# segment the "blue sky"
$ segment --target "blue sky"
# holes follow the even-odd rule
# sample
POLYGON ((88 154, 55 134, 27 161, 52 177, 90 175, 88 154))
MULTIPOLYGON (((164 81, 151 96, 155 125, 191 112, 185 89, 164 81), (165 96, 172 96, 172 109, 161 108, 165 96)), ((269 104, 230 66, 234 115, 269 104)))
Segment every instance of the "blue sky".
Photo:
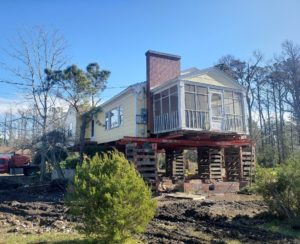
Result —
MULTIPOLYGON (((300 17, 300 1, 296 0, 259 0, 244 1, 236 0, 187 1, 177 0, 96 1, 88 0, 83 1, 67 0, 1 0, 0 5, 0 48, 7 47, 7 39, 13 39, 20 30, 29 29, 35 26, 41 26, 50 31, 58 30, 63 34, 69 45, 67 52, 71 64, 75 63, 83 68, 90 62, 98 62, 104 68, 112 72, 107 86, 125 86, 137 82, 144 81, 146 76, 145 65, 145 52, 149 49, 181 55, 182 59, 182 69, 193 67, 205 68, 211 66, 222 56, 228 54, 247 59, 255 49, 261 50, 268 60, 280 51, 281 44, 284 40, 289 39, 300 44, 300 33, 299 29, 300 17)), ((0 99, 11 99, 20 91, 11 86, 0 83, 0 99)), ((104 101, 121 89, 109 89, 102 94, 104 101)), ((0 79, 8 79, 7 74, 3 69, 0 73, 0 79)), ((4 58, 1 54, 0 59, 4 58)))

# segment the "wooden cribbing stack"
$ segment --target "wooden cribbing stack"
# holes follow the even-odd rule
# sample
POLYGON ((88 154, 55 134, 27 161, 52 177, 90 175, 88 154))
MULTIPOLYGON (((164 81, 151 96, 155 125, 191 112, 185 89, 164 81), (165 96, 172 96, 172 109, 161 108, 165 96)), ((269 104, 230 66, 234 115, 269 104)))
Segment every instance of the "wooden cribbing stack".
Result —
POLYGON ((209 149, 207 148, 198 148, 197 153, 198 151, 198 159, 197 157, 198 165, 198 174, 202 180, 208 180, 210 176, 210 168, 209 149))
POLYGON ((157 169, 156 165, 157 157, 157 149, 156 144, 148 144, 140 145, 133 143, 131 144, 127 144, 126 147, 126 156, 129 161, 133 162, 137 170, 143 178, 144 179, 146 183, 150 184, 151 187, 153 191, 156 191, 157 187, 157 169))
POLYGON ((224 159, 224 149, 209 149, 210 168, 210 179, 215 180, 221 180, 222 178, 222 167, 224 159))
POLYGON ((224 154, 225 160, 225 164, 227 175, 227 180, 230 181, 238 181, 240 178, 240 170, 241 166, 240 153, 240 148, 227 148, 229 149, 225 149, 225 156, 224 154))
POLYGON ((183 179, 184 177, 184 173, 185 169, 183 155, 182 151, 166 150, 166 175, 177 179, 183 179))
POLYGON ((253 146, 248 152, 247 150, 246 152, 247 148, 243 148, 242 150, 241 157, 242 165, 241 170, 242 180, 250 182, 254 180, 253 179, 255 172, 255 150, 253 146), (251 151, 252 148, 252 153, 251 151))

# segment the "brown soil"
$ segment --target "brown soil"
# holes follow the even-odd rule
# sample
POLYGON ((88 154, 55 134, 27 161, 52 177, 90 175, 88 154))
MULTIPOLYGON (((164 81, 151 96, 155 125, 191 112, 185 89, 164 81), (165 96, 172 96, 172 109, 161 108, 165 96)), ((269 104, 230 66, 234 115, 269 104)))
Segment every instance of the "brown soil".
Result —
POLYGON ((240 200, 218 200, 218 198, 214 198, 201 201, 179 201, 167 202, 167 204, 160 204, 156 217, 150 224, 145 234, 146 241, 150 243, 225 243, 231 241, 238 241, 242 243, 296 243, 296 240, 292 240, 282 235, 260 229, 258 225, 265 223, 268 217, 266 208, 262 201, 258 200, 250 200, 246 197, 240 200))
MULTIPOLYGON (((242 197, 238 195, 227 195, 224 201, 224 196, 212 196, 203 201, 194 201, 171 199, 163 197, 159 197, 159 207, 156 215, 149 225, 146 231, 141 237, 145 242, 152 243, 225 243, 229 241, 237 240, 243 243, 296 243, 297 241, 282 235, 260 229, 258 225, 266 222, 269 219, 266 213, 267 209, 261 200, 251 197, 242 197)), ((48 232, 53 231, 64 232, 68 233, 73 231, 77 220, 68 215, 68 210, 64 205, 64 192, 56 185, 42 185, 44 186, 24 187, 9 191, 2 191, 0 194, 0 236, 2 233, 13 232, 23 234, 48 232)))
POLYGON ((6 232, 11 233, 30 234, 54 231, 65 232, 72 232, 74 225, 74 219, 67 214, 68 209, 64 205, 64 192, 56 185, 51 185, 47 184, 33 187, 24 187, 8 191, 1 191, 0 196, 0 234, 6 232))

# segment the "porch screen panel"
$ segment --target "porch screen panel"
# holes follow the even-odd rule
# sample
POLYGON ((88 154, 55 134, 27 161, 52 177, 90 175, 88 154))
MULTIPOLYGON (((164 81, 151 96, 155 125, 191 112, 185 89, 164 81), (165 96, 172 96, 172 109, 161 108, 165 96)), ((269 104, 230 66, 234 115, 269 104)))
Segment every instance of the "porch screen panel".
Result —
POLYGON ((178 90, 177 85, 164 90, 161 92, 154 95, 154 128, 155 132, 161 132, 171 130, 177 128, 178 128, 179 124, 178 109, 178 90))
POLYGON ((154 114, 158 116, 161 114, 161 104, 160 99, 156 101, 154 101, 154 114))
POLYGON ((233 99, 234 105, 234 114, 238 116, 241 116, 242 114, 242 103, 241 94, 239 93, 234 93, 233 99))
POLYGON ((176 92, 175 94, 171 94, 170 97, 170 106, 171 106, 170 110, 171 112, 175 112, 178 111, 178 95, 176 92))
POLYGON ((190 128, 203 129, 208 129, 209 125, 208 108, 208 89, 205 87, 203 87, 195 85, 186 84, 185 87, 185 109, 186 123, 186 127, 190 128))
POLYGON ((191 110, 196 110, 195 95, 194 93, 186 93, 185 98, 186 109, 191 110))
POLYGON ((225 115, 225 130, 230 131, 242 132, 244 130, 243 117, 242 98, 242 94, 240 93, 229 91, 225 91, 224 94, 225 115))
POLYGON ((163 97, 162 100, 162 114, 168 114, 169 112, 169 108, 170 110, 169 105, 170 105, 169 102, 169 97, 163 97))
POLYGON ((232 92, 229 92, 225 91, 224 94, 224 102, 225 110, 225 114, 234 114, 234 111, 232 92))

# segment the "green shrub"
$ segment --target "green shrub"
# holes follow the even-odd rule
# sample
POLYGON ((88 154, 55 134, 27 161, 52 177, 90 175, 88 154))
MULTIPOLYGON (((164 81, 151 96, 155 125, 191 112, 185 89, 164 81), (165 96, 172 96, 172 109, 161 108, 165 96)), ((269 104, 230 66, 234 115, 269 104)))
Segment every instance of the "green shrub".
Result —
POLYGON ((257 191, 261 194, 271 210, 279 216, 287 218, 293 221, 298 221, 300 217, 300 154, 291 157, 284 163, 274 168, 267 168, 257 167, 256 183, 256 187, 257 191))
POLYGON ((122 153, 112 152, 100 156, 96 155, 88 162, 85 161, 82 166, 77 166, 74 184, 69 190, 67 197, 67 203, 70 207, 72 213, 82 218, 82 226, 78 228, 88 236, 94 238, 99 242, 104 243, 123 243, 131 238, 136 234, 143 232, 149 222, 154 216, 156 208, 156 201, 151 199, 151 192, 133 166, 125 158, 122 153))
POLYGON ((69 155, 65 160, 60 162, 61 168, 70 169, 75 169, 80 160, 79 154, 77 153, 73 153, 69 155))

